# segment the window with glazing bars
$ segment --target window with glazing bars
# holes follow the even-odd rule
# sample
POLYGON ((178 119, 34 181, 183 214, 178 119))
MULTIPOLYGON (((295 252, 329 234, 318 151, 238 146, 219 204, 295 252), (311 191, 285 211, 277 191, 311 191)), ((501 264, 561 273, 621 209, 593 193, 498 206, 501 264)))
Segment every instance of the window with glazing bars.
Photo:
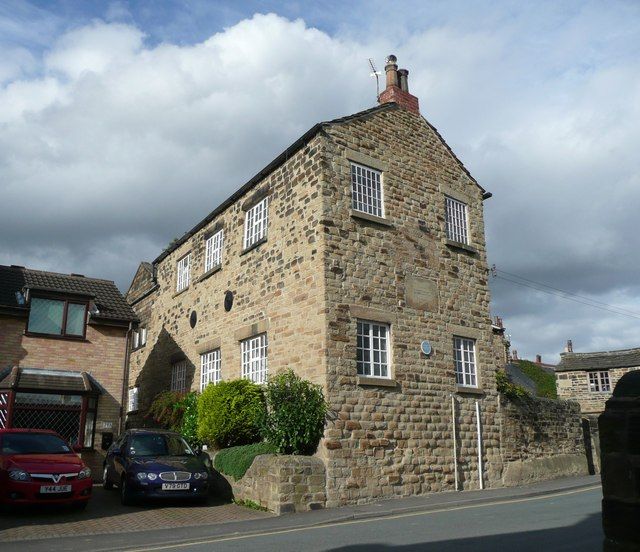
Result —
POLYGON ((138 411, 138 405, 139 387, 132 387, 134 388, 129 388, 128 393, 128 412, 138 411))
POLYGON ((224 235, 222 230, 220 230, 206 240, 205 255, 205 262, 204 271, 205 273, 221 264, 222 260, 222 255, 224 235))
POLYGON ((242 377, 258 383, 265 383, 267 379, 267 334, 261 334, 257 336, 241 342, 242 377))
POLYGON ((446 197, 446 226, 447 238, 458 243, 468 244, 468 232, 467 209, 467 205, 464 203, 449 197, 446 197))
POLYGON ((220 349, 217 349, 201 354, 201 392, 210 383, 217 384, 221 379, 221 356, 220 349))
POLYGON ((352 198, 352 209, 379 217, 384 217, 384 211, 382 181, 382 172, 358 164, 352 163, 351 168, 352 198))
POLYGON ((477 387, 477 372, 475 346, 475 340, 457 337, 454 337, 453 343, 454 345, 454 353, 456 384, 471 387, 477 387))
POLYGON ((190 260, 191 254, 188 254, 179 260, 177 264, 177 283, 176 288, 178 292, 188 287, 190 282, 190 260))
POLYGON ((357 374, 365 376, 387 378, 389 377, 388 361, 389 353, 389 325, 368 321, 358 320, 357 325, 357 374))
POLYGON ((589 372, 589 384, 590 392, 609 392, 611 389, 610 384, 609 371, 599 371, 595 372, 589 372))
POLYGON ((174 363, 172 367, 171 378, 171 391, 183 392, 186 391, 186 382, 187 362, 188 361, 185 360, 174 363))
POLYGON ((265 198, 247 211, 245 218, 244 249, 248 248, 262 239, 266 237, 267 233, 268 217, 268 198, 265 198))

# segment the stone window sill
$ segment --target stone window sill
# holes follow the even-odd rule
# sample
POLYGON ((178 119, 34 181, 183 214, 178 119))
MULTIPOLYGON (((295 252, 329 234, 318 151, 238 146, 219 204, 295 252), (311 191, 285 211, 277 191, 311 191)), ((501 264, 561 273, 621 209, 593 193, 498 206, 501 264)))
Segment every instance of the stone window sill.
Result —
POLYGON ((449 247, 469 252, 475 254, 479 253, 476 248, 468 244, 466 244, 447 239, 445 243, 449 247))
POLYGON ((361 376, 357 376, 357 385, 362 386, 392 387, 393 388, 398 387, 398 383, 395 379, 374 377, 361 376))
POLYGON ((465 386, 461 385, 457 385, 456 388, 456 392, 459 394, 483 395, 485 395, 485 393, 483 389, 482 388, 465 386))
POLYGON ((267 241, 267 237, 265 236, 250 246, 244 249, 240 254, 240 256, 241 256, 245 255, 258 247, 267 241))
POLYGON ((212 275, 220 271, 223 265, 219 264, 202 274, 198 280, 198 282, 201 282, 208 278, 212 275))
POLYGON ((186 292, 190 287, 191 286, 188 286, 176 292, 172 295, 172 298, 174 298, 186 292))
POLYGON ((385 218, 380 217, 359 211, 351 209, 350 213, 352 218, 364 220, 369 222, 373 222, 380 225, 390 227, 392 228, 394 226, 392 222, 385 218))

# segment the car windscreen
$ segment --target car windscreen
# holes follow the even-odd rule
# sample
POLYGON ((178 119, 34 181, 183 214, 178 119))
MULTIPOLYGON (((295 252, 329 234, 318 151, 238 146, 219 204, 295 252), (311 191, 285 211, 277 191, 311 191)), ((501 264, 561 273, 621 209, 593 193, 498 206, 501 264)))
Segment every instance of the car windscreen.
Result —
POLYGON ((175 456, 194 455, 188 444, 180 437, 176 435, 166 434, 138 434, 131 436, 129 444, 129 454, 132 456, 175 456))
POLYGON ((60 438, 54 435, 49 434, 29 433, 7 433, 2 436, 2 441, 1 449, 3 454, 61 454, 73 452, 68 444, 60 438))

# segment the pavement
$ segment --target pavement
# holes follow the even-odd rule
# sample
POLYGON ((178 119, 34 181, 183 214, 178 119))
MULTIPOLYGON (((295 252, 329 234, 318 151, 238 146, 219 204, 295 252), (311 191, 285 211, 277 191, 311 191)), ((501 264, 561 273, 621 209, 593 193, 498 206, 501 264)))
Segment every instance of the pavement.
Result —
POLYGON ((447 512, 458 510, 472 510, 477 506, 516 503, 537 497, 568 495, 591 489, 599 507, 599 475, 558 479, 516 488, 499 488, 480 491, 451 492, 380 501, 375 503, 294 514, 277 517, 272 514, 230 504, 212 502, 209 506, 184 506, 169 504, 140 507, 123 507, 119 505, 117 493, 96 488, 92 502, 84 513, 58 511, 38 513, 19 513, 0 517, 0 549, 15 549, 19 545, 22 552, 44 550, 48 552, 91 549, 95 551, 110 550, 143 549, 158 546, 164 549, 205 540, 230 540, 268 534, 296 532, 304 528, 343 524, 360 520, 374 520, 387 518, 410 517, 410 513, 447 512))

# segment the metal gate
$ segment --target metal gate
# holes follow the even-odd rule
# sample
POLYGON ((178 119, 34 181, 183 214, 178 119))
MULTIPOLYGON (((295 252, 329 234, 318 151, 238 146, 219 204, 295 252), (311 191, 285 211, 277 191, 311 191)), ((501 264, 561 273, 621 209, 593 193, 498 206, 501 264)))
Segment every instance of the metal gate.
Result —
POLYGON ((12 426, 16 428, 47 429, 55 431, 71 443, 79 443, 79 439, 82 414, 82 397, 75 395, 24 393, 17 392, 15 398, 12 426))
POLYGON ((8 413, 9 393, 0 393, 0 429, 8 427, 7 426, 8 413))

